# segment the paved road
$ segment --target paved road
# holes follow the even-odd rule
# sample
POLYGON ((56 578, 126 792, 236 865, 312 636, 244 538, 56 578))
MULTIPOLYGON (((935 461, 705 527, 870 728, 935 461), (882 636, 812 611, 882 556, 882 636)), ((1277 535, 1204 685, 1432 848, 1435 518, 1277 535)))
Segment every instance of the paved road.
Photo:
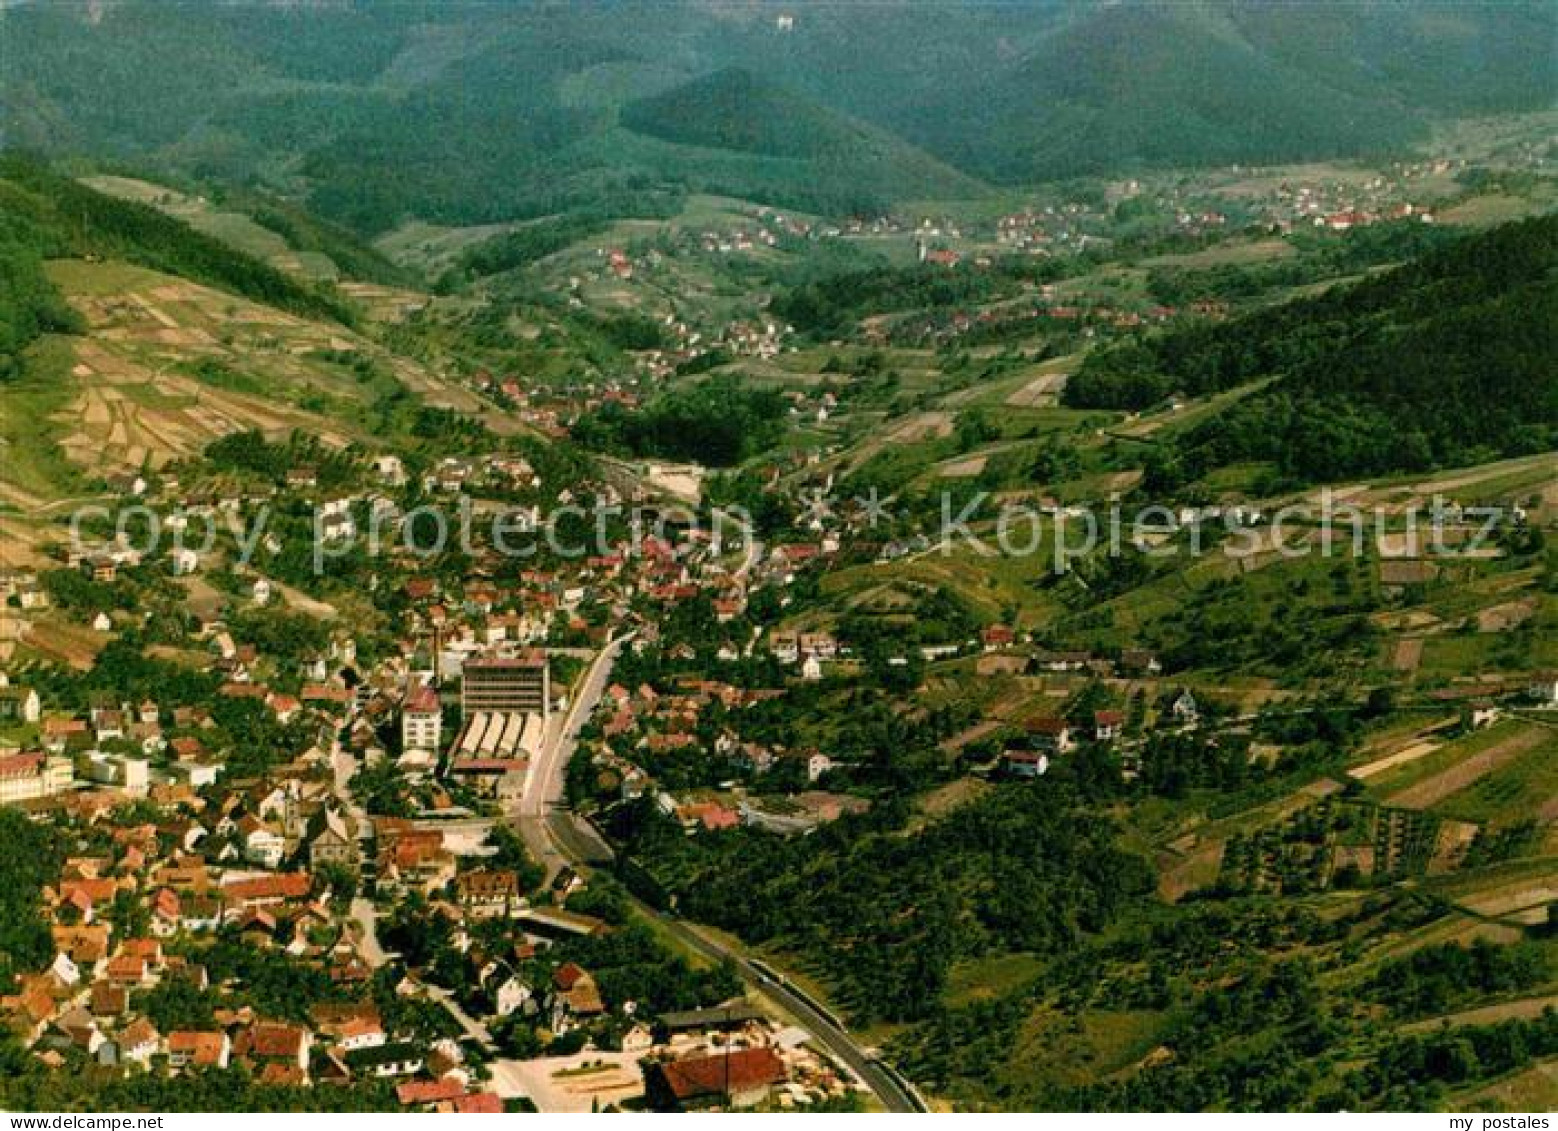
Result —
MULTIPOLYGON (((926 1112, 928 1108, 913 1087, 899 1073, 859 1045, 825 1007, 785 980, 781 972, 747 959, 743 954, 703 934, 687 922, 658 910, 629 895, 640 914, 658 920, 665 930, 690 949, 715 962, 730 962, 740 977, 787 1012, 839 1061, 845 1065, 875 1094, 886 1109, 893 1112, 926 1112)), ((592 829, 573 813, 557 812, 546 822, 536 822, 536 827, 548 840, 551 852, 579 867, 599 861, 593 847, 601 842, 592 829)))
POLYGON ((428 983, 426 987, 429 998, 442 1006, 455 1020, 466 1034, 490 1051, 496 1048, 492 1035, 487 1027, 467 1014, 458 1004, 448 990, 428 983))
POLYGON ((613 666, 623 646, 632 637, 631 633, 609 640, 592 661, 563 719, 548 736, 541 752, 529 772, 518 808, 520 818, 540 818, 563 800, 566 769, 576 747, 579 731, 595 709, 608 683, 613 666))
POLYGON ((743 979, 777 1003, 811 1033, 813 1037, 862 1081, 889 1111, 907 1113, 925 1112, 929 1109, 910 1084, 896 1071, 859 1046, 842 1026, 812 998, 783 981, 777 971, 770 974, 732 950, 706 937, 685 923, 642 906, 647 914, 655 915, 666 930, 692 949, 715 961, 730 961, 743 979))
POLYGON ((546 868, 548 881, 571 859, 556 843, 546 826, 563 802, 567 767, 576 748, 579 730, 590 717, 609 683, 612 668, 622 648, 631 637, 632 633, 610 640, 591 662, 563 719, 554 720, 540 753, 530 770, 518 805, 509 815, 512 823, 531 853, 546 868))
MULTIPOLYGON (((561 809, 566 768, 576 746, 578 731, 593 711, 609 681, 612 667, 628 637, 609 642, 591 665, 563 722, 550 736, 545 748, 533 765, 513 821, 530 848, 547 865, 549 874, 566 862, 580 868, 600 859, 600 838, 578 817, 561 809)), ((921 1112, 929 1110, 910 1084, 894 1070, 860 1047, 824 1007, 785 981, 777 971, 767 972, 735 951, 707 937, 684 922, 635 900, 641 913, 658 919, 667 931, 691 949, 716 962, 729 961, 741 977, 799 1021, 825 1049, 856 1074, 890 1112, 921 1112)))
POLYGON ((391 956, 383 949, 377 934, 377 909, 372 901, 362 896, 353 899, 350 905, 350 914, 359 926, 361 934, 359 948, 362 957, 372 969, 376 970, 387 964, 391 956))

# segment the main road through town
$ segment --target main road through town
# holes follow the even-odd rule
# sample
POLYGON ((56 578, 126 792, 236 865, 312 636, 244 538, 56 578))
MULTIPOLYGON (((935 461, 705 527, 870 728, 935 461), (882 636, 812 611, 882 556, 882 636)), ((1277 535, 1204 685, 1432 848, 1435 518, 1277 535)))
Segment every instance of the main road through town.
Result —
MULTIPOLYGON (((563 866, 586 867, 611 853, 594 829, 564 807, 565 775, 582 726, 589 719, 610 680, 612 667, 631 634, 609 640, 590 664, 565 712, 549 729, 544 747, 532 766, 512 821, 533 854, 546 865, 549 875, 563 866)), ((895 1070, 858 1044, 824 1006, 765 963, 756 962, 675 917, 635 900, 640 913, 654 918, 683 945, 715 962, 729 962, 744 980, 780 1006, 869 1088, 884 1107, 893 1112, 925 1112, 927 1107, 912 1085, 895 1070)))

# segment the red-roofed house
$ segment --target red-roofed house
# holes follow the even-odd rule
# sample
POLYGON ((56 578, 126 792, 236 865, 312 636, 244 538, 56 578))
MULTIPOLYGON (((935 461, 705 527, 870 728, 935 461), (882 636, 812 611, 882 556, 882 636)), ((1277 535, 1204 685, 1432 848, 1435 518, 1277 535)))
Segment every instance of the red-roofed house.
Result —
POLYGON ((253 1061, 293 1066, 306 1072, 313 1035, 309 1030, 297 1026, 270 1022, 258 1022, 240 1034, 233 1048, 236 1053, 253 1061))
POLYGON ((304 898, 308 895, 311 887, 311 877, 304 873, 285 873, 240 880, 226 885, 222 890, 230 904, 240 910, 264 907, 304 898))
POLYGON ((678 1111, 723 1104, 733 1107, 750 1107, 766 1099, 771 1089, 787 1079, 786 1067, 773 1048, 761 1047, 647 1066, 645 1074, 646 1092, 654 1109, 665 1111, 678 1111))
POLYGON ((228 1064, 232 1048, 230 1038, 223 1032, 178 1031, 171 1034, 168 1039, 169 1064, 175 1069, 188 1066, 225 1068, 228 1064))
POLYGON ((465 1114, 502 1114, 504 1110, 503 1099, 494 1093, 482 1092, 458 1097, 452 1101, 451 1108, 454 1113, 465 1114))
POLYGON ((1120 736, 1124 723, 1124 713, 1116 710, 1101 710, 1096 712, 1094 717, 1095 731, 1095 739, 1099 741, 1111 741, 1120 736))
POLYGON ((448 1077, 435 1080, 415 1080, 405 1082, 396 1086, 396 1095, 400 1104, 405 1107, 424 1106, 454 1101, 466 1095, 466 1086, 456 1078, 448 1077))

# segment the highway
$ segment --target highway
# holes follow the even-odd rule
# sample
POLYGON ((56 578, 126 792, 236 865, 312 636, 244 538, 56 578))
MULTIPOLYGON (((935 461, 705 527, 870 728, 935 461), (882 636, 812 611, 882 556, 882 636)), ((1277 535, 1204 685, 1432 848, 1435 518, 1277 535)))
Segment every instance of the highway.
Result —
POLYGON ((925 1112, 929 1109, 910 1083, 895 1070, 858 1045, 825 1007, 787 981, 776 971, 769 973, 738 953, 708 938, 684 922, 640 904, 641 911, 657 918, 664 928, 687 946, 714 961, 730 961, 741 977, 788 1013, 840 1062, 847 1066, 875 1095, 887 1111, 905 1113, 925 1112))
MULTIPOLYGON (((549 876, 564 864, 584 869, 611 853, 588 823, 562 807, 566 768, 576 746, 579 729, 589 718, 609 682, 614 662, 630 635, 609 642, 591 664, 577 694, 559 725, 549 735, 542 753, 535 762, 512 820, 533 854, 547 866, 549 876)), ((930 1110, 914 1088, 897 1071, 857 1044, 831 1012, 766 964, 759 964, 697 931, 693 926, 633 898, 640 913, 657 920, 672 937, 713 962, 730 962, 742 979, 778 1005, 812 1035, 815 1041, 857 1076, 889 1112, 916 1113, 930 1110)))

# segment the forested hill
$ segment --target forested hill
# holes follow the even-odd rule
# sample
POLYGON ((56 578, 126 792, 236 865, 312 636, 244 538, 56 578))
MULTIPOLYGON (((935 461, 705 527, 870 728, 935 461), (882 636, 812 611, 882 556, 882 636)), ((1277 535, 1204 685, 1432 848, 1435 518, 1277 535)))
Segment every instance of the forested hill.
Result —
POLYGON ((148 168, 304 194, 309 210, 368 233, 392 229, 409 216, 456 225, 540 216, 647 185, 712 189, 810 211, 965 195, 971 186, 1132 171, 1147 166, 1309 159, 1386 151, 1425 137, 1434 125, 1462 116, 1547 108, 1554 99, 1554 6, 1537 0, 1298 4, 1219 0, 1174 5, 1077 0, 992 4, 969 0, 882 4, 819 0, 801 5, 684 0, 638 5, 579 0, 560 5, 447 0, 173 5, 146 0, 93 4, 20 0, 0 7, 6 66, 0 69, 0 120, 8 144, 136 162, 148 168), (851 152, 811 143, 853 136, 851 152), (774 144, 805 151, 776 156, 774 144))
POLYGON ((963 83, 904 126, 907 134, 966 169, 1009 183, 1177 163, 1276 162, 1315 153, 1357 153, 1383 150, 1424 132, 1424 118, 1409 107, 1370 91, 1337 85, 1225 27, 1202 5, 1127 4, 1101 10, 1091 19, 1075 21, 1037 44, 1031 56, 1008 68, 993 68, 963 83))
POLYGON ((1224 323, 1192 325, 1113 346, 1090 357, 1068 385, 1065 399, 1075 407, 1145 408, 1176 392, 1202 396, 1274 375, 1276 382, 1183 438, 1159 468, 1166 486, 1234 461, 1269 461, 1283 473, 1306 481, 1431 467, 1548 450, 1558 445, 1558 386, 1552 367, 1558 352, 1558 217, 1546 215, 1473 236, 1378 276, 1224 323))
POLYGON ((35 241, 50 245, 49 255, 94 255, 119 258, 216 287, 296 314, 349 322, 355 317, 349 305, 331 290, 303 282, 152 207, 102 194, 23 155, 0 155, 0 215, 18 238, 25 229, 35 241))
POLYGON ((853 181, 857 192, 869 192, 887 200, 899 193, 915 192, 934 197, 970 196, 982 190, 974 181, 882 129, 861 122, 739 68, 729 68, 624 106, 620 122, 632 131, 678 144, 812 163, 815 177, 824 182, 838 182, 832 193, 842 199, 846 184, 853 181))

